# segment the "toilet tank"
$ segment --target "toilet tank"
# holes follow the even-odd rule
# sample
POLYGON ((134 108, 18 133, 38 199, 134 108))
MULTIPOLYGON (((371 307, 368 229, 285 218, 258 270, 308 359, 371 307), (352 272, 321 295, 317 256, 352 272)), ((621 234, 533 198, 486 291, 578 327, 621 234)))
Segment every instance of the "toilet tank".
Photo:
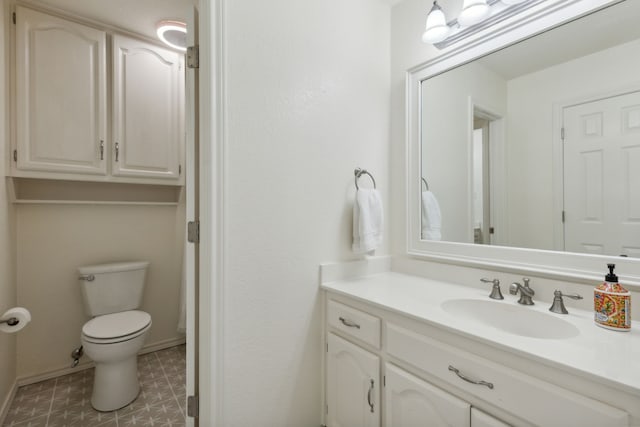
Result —
POLYGON ((147 268, 150 262, 142 261, 136 261, 84 266, 78 268, 79 278, 86 313, 91 316, 95 316, 136 309, 141 304, 147 268))

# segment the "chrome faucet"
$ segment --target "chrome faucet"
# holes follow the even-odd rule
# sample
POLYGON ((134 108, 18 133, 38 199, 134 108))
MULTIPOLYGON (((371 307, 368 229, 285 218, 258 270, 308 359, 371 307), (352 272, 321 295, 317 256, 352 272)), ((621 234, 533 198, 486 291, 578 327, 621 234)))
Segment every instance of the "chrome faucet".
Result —
POLYGON ((501 292, 499 279, 491 279, 481 278, 480 280, 485 283, 493 283, 491 294, 488 296, 493 299, 500 300, 504 299, 504 298, 501 292))
POLYGON ((559 290, 554 290, 554 299, 552 305, 549 309, 549 311, 560 314, 569 314, 565 307, 562 297, 567 297, 576 300, 584 299, 581 295, 575 294, 564 294, 559 290))
POLYGON ((533 305, 532 297, 535 293, 534 290, 529 287, 529 283, 530 279, 526 278, 523 279, 524 286, 517 282, 514 282, 510 285, 509 290, 510 294, 515 295, 520 291, 520 298, 518 301, 519 304, 526 305, 533 305))

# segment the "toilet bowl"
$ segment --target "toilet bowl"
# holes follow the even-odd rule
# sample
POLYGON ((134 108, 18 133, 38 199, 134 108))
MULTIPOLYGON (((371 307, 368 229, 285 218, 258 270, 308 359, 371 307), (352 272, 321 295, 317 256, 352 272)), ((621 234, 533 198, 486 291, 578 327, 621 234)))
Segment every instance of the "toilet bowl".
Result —
POLYGON ((142 311, 133 310, 123 312, 98 316, 87 322, 82 329, 81 341, 86 355, 95 362, 95 372, 91 404, 98 411, 110 411, 124 407, 136 398, 139 392, 140 388, 137 376, 137 353, 143 346, 146 334, 152 324, 150 315, 142 311))
POLYGON ((82 326, 81 341, 85 354, 95 362, 95 372, 91 404, 97 411, 112 411, 126 406, 136 398, 140 390, 137 374, 137 353, 143 346, 146 334, 152 323, 150 314, 137 309, 141 303, 148 262, 142 261, 95 265, 78 268, 79 280, 87 314, 93 318, 82 326))

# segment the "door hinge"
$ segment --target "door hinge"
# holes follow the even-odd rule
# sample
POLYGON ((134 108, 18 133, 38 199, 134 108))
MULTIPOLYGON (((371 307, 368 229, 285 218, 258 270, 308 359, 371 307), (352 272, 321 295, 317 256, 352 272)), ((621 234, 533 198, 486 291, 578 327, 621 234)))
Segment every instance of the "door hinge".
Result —
POLYGON ((16 14, 16 12, 13 12, 12 14, 12 18, 13 24, 16 24, 17 19, 16 14))
POLYGON ((17 149, 14 149, 13 154, 13 158, 14 162, 17 162, 18 156, 18 154, 17 149))
POLYGON ((195 69, 199 68, 199 47, 200 46, 196 45, 194 46, 190 46, 187 48, 186 59, 186 63, 188 68, 192 68, 195 69))
POLYGON ((199 416, 199 399, 197 395, 193 396, 188 396, 187 399, 187 416, 194 418, 198 418, 199 416))
POLYGON ((565 223, 565 212, 563 209, 561 216, 562 223, 565 223))
POLYGON ((495 227, 491 226, 490 228, 489 226, 489 234, 495 234, 495 227))
POLYGON ((561 140, 563 140, 564 142, 565 136, 565 129, 563 126, 561 129, 561 140))
POLYGON ((197 220, 195 221, 189 221, 187 225, 187 236, 188 242, 195 243, 199 243, 200 231, 199 221, 197 220))

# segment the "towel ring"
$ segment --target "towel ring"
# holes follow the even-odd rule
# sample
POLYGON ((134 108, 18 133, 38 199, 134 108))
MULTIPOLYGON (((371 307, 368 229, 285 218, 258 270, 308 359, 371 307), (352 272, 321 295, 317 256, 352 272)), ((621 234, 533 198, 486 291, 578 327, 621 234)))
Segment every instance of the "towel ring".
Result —
POLYGON ((425 178, 423 176, 421 179, 425 186, 427 191, 429 191, 429 186, 425 178))
POLYGON ((359 168, 354 169, 355 181, 355 185, 357 190, 359 190, 358 181, 359 178, 364 174, 368 175, 371 179, 373 183, 374 189, 376 189, 376 182, 374 178, 367 170, 359 168))

